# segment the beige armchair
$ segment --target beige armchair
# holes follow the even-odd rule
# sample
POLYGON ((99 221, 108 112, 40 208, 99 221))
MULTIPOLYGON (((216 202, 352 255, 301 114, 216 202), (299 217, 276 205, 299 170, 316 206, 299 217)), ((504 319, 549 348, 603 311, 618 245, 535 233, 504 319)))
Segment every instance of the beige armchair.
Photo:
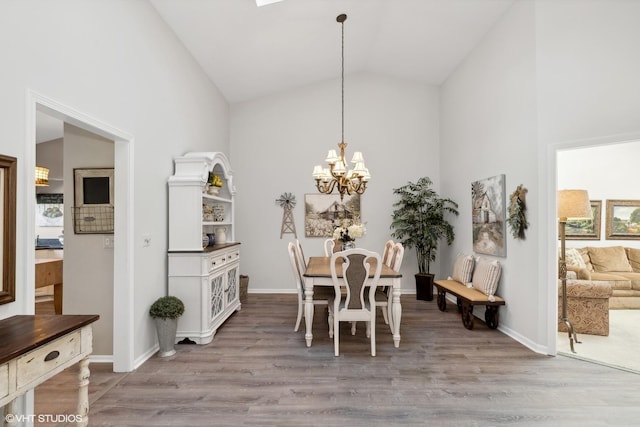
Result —
MULTIPOLYGON (((573 280, 569 279, 567 282, 567 316, 571 322, 576 333, 609 336, 609 301, 612 291, 610 283, 605 281, 583 280, 573 280)), ((558 331, 563 332, 567 332, 566 324, 562 320, 562 305, 561 284, 558 280, 558 331)))

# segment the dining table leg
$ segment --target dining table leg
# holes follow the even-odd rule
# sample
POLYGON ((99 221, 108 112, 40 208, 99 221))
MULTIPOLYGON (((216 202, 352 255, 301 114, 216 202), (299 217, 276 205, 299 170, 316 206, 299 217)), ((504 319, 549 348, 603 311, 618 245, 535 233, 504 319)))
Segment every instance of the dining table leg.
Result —
POLYGON ((393 297, 392 302, 392 320, 393 334, 394 346, 398 349, 400 342, 400 333, 401 309, 400 298, 401 290, 399 286, 394 286, 392 292, 393 297))
POLYGON ((307 348, 311 346, 313 337, 312 330, 313 319, 314 315, 313 292, 313 287, 312 280, 305 280, 305 329, 306 327, 305 336, 307 348))

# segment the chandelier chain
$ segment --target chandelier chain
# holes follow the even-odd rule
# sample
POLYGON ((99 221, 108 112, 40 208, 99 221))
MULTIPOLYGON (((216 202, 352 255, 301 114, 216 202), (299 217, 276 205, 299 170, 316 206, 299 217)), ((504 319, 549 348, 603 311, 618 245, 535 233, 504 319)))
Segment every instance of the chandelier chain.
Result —
POLYGON ((344 20, 341 23, 341 65, 342 63, 341 70, 341 92, 342 114, 342 121, 341 126, 342 124, 341 142, 344 142, 344 20))

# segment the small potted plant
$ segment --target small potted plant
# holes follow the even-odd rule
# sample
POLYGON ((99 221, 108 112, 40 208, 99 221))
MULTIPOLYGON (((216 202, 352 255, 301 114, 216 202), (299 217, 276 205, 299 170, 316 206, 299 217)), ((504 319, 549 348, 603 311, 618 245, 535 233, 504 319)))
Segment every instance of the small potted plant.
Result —
POLYGON ((458 204, 449 198, 442 198, 431 188, 432 182, 428 177, 422 177, 415 183, 411 182, 392 191, 400 197, 394 204, 391 227, 393 230, 392 237, 399 239, 406 248, 415 247, 417 256, 419 273, 415 275, 416 279, 417 299, 432 301, 433 297, 433 283, 434 275, 430 273, 430 262, 435 261, 438 243, 443 237, 450 246, 454 239, 454 227, 445 219, 446 214, 458 215, 458 204))
POLYGON ((208 179, 207 192, 210 194, 217 195, 219 192, 223 184, 222 180, 219 175, 212 173, 214 172, 209 172, 208 179))
POLYGON ((174 296, 164 296, 157 299, 151 306, 149 312, 150 316, 155 320, 159 344, 159 357, 169 357, 176 353, 174 346, 176 338, 178 318, 184 313, 184 304, 180 299, 174 296))

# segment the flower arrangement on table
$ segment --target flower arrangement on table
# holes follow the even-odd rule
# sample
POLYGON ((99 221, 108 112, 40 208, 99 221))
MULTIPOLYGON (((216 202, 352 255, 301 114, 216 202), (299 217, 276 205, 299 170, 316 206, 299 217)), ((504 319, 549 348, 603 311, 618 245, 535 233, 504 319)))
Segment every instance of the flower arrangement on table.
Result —
POLYGON ((332 238, 343 243, 343 250, 346 242, 348 246, 355 247, 354 244, 348 244, 351 242, 355 242, 355 239, 361 237, 366 233, 366 229, 365 225, 361 223, 354 220, 349 219, 345 219, 335 228, 333 234, 332 238))

